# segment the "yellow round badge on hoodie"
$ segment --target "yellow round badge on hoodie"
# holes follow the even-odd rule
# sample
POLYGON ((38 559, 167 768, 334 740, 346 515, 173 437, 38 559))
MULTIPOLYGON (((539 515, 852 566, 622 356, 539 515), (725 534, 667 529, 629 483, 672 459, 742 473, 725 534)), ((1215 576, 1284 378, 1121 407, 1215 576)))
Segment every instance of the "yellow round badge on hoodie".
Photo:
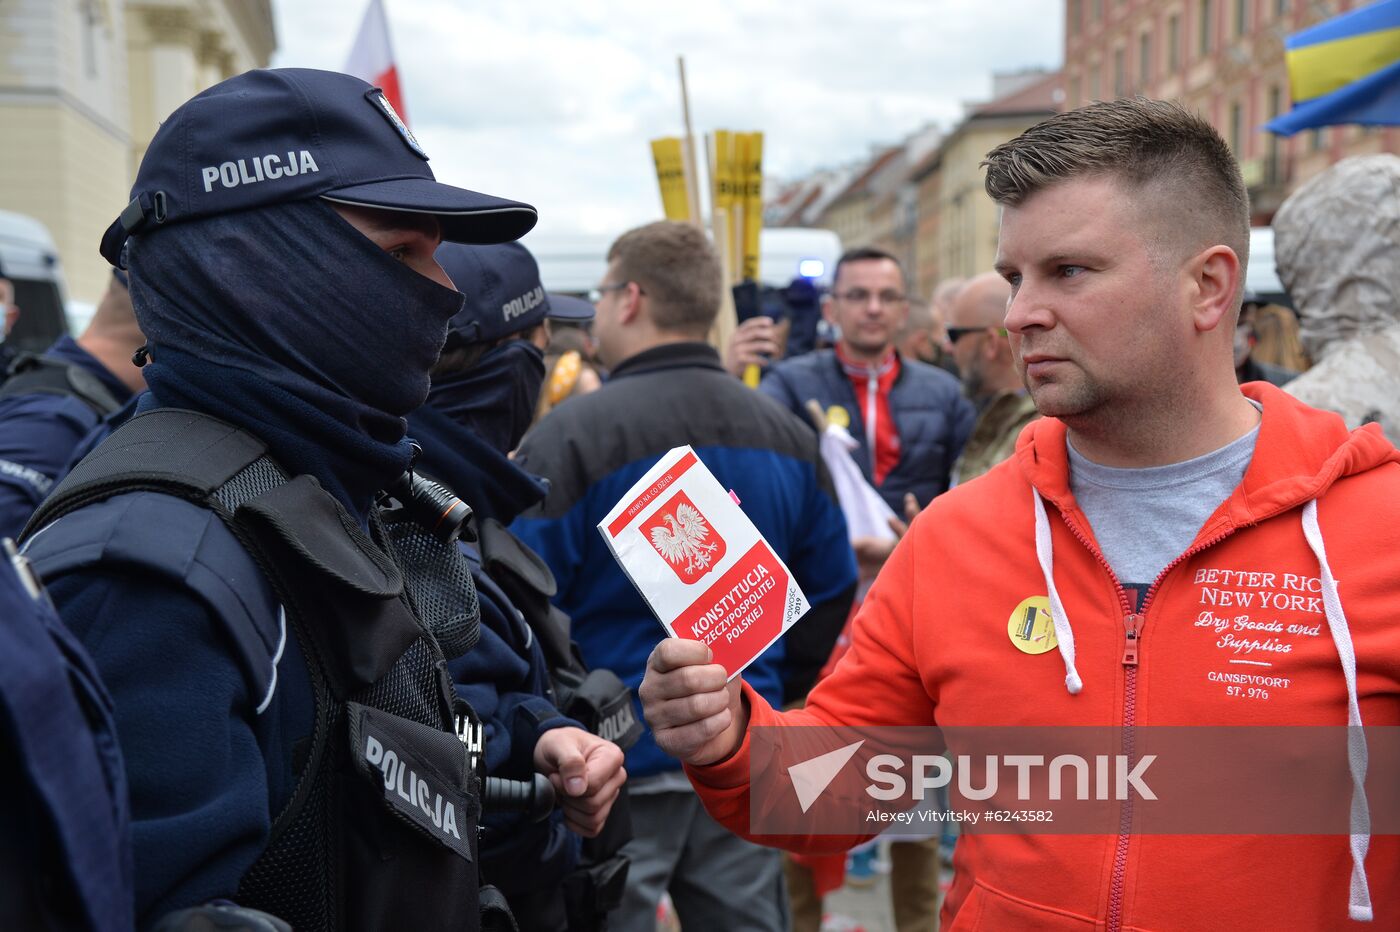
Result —
POLYGON ((848 429, 851 423, 851 419, 848 411, 843 407, 839 405, 831 405, 826 412, 826 418, 828 423, 833 424, 844 429, 848 429))
POLYGON ((1011 614, 1008 624, 1008 630, 1011 642, 1019 650, 1028 654, 1041 654, 1057 648, 1058 643, 1050 611, 1050 604, 1047 596, 1032 596, 1022 601, 1011 614))

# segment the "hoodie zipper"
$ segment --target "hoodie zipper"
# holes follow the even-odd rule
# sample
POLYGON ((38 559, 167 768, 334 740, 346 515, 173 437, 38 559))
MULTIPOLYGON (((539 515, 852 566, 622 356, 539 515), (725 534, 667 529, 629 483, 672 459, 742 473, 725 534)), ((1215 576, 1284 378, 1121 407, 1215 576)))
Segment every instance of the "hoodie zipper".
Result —
MULTIPOLYGON (((1238 528, 1232 527, 1188 549, 1164 567, 1140 601, 1136 612, 1132 611, 1125 591, 1113 570, 1101 553, 1061 510, 1061 517, 1071 532, 1107 572, 1117 591, 1125 630, 1125 643, 1122 661, 1125 668, 1125 690, 1122 750, 1128 765, 1132 766, 1135 759, 1135 742, 1133 734, 1136 716, 1136 688, 1141 636, 1148 608, 1163 580, 1176 566, 1198 553, 1216 544, 1238 528)), ((1121 932, 1124 893, 1133 809, 1133 801, 1130 794, 1123 802, 1111 876, 1107 932, 1121 932)))

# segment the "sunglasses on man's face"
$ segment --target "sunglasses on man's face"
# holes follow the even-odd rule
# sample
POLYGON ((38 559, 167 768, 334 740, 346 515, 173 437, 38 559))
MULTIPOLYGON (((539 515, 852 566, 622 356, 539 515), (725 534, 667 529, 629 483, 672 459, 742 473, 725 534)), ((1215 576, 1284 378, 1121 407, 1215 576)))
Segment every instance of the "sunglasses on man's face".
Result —
POLYGON ((964 336, 975 333, 993 331, 1002 336, 1006 336, 1008 331, 1004 328, 998 327, 950 327, 945 329, 950 344, 955 344, 964 336))

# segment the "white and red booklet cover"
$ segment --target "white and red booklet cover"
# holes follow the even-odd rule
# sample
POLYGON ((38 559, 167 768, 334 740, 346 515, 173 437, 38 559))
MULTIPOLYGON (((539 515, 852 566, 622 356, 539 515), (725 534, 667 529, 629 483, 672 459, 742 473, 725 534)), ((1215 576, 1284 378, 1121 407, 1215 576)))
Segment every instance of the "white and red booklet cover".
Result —
POLYGON ((757 658, 811 608, 789 571, 731 495, 718 482, 689 445, 670 450, 628 492, 597 527, 614 556, 670 635, 705 642, 731 679, 757 658))

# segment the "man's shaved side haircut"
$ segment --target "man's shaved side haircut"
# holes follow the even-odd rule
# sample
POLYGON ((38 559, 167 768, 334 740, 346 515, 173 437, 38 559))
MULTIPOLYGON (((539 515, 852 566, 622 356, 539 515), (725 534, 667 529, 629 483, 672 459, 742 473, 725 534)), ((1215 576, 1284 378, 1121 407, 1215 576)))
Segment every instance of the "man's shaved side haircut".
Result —
POLYGON ((1156 230, 1170 232, 1185 256, 1217 243, 1233 248, 1243 268, 1249 259, 1249 201, 1237 161, 1226 142, 1205 120, 1174 103, 1138 97, 1101 102, 1053 116, 987 153, 985 189, 996 203, 1016 207, 1039 191, 1074 177, 1112 177, 1131 192, 1151 194, 1152 204, 1143 205, 1144 215, 1161 217, 1156 230))
POLYGON ((659 221, 626 232, 612 244, 607 255, 608 263, 615 263, 620 281, 637 283, 650 298, 652 323, 660 330, 693 335, 703 339, 710 329, 717 315, 722 296, 722 272, 719 258, 704 232, 692 224, 669 221, 659 221))

